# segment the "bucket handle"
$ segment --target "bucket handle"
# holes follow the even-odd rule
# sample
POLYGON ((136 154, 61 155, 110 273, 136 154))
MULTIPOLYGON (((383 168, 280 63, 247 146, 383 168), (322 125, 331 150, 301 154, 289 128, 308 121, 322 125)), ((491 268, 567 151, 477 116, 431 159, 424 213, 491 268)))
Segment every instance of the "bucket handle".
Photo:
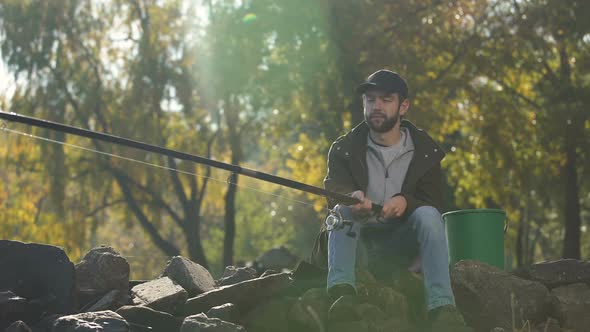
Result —
POLYGON ((504 221, 504 234, 506 234, 508 227, 508 217, 506 217, 504 221))

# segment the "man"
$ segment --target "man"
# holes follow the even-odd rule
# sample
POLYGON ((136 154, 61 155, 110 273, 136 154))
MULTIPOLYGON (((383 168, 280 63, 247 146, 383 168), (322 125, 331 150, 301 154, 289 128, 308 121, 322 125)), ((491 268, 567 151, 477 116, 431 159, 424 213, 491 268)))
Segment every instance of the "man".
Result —
MULTIPOLYGON (((355 269, 361 266, 377 274, 389 271, 388 266, 401 264, 411 265, 419 254, 426 289, 429 317, 433 323, 433 330, 451 325, 464 326, 463 318, 456 308, 450 282, 448 252, 442 218, 440 213, 442 196, 441 191, 442 180, 441 163, 444 153, 428 134, 403 118, 409 109, 408 88, 404 79, 396 73, 388 70, 379 70, 357 87, 357 92, 362 95, 365 121, 334 142, 330 149, 328 159, 328 172, 324 181, 325 189, 348 194, 360 200, 358 204, 351 206, 336 205, 329 201, 330 208, 338 209, 344 219, 355 221, 351 227, 330 231, 327 240, 327 255, 328 277, 327 284, 329 294, 333 297, 356 293, 355 269), (379 215, 371 215, 372 202, 384 206, 379 215)), ((314 261, 321 260, 322 250, 326 251, 320 237, 314 250, 314 261)))

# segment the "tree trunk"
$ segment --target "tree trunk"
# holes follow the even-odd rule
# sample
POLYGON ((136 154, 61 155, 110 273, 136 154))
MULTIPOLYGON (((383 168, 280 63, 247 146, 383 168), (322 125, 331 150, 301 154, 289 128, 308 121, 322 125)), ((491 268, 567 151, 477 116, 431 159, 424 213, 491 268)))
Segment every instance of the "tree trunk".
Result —
MULTIPOLYGON (((235 223, 235 205, 237 189, 237 185, 238 178, 237 174, 232 174, 229 181, 225 198, 225 221, 224 247, 222 267, 233 265, 234 247, 235 234, 236 230, 235 223)), ((227 107, 225 114, 228 130, 229 141, 231 150, 231 163, 238 166, 242 159, 241 132, 239 129, 239 111, 237 106, 235 106, 236 101, 230 97, 226 97, 227 107)))
POLYGON ((225 228, 224 241, 223 264, 223 268, 227 266, 233 265, 234 243, 236 227, 235 226, 235 203, 237 188, 238 175, 234 173, 231 176, 229 181, 225 198, 225 228))
POLYGON ((362 3, 353 1, 343 2, 328 2, 326 10, 328 14, 329 25, 329 37, 334 45, 336 52, 336 62, 341 74, 342 85, 338 87, 348 95, 352 96, 351 100, 343 105, 344 109, 350 113, 351 117, 351 126, 353 127, 364 120, 362 101, 360 97, 353 95, 355 87, 363 81, 371 73, 362 71, 363 69, 359 68, 358 56, 359 40, 350 41, 355 34, 355 26, 348 24, 348 20, 354 17, 354 12, 362 7, 362 3))
POLYGON ((150 221, 148 217, 144 213, 139 203, 135 198, 124 174, 112 168, 108 170, 113 174, 129 208, 136 217, 140 225, 147 233, 154 244, 166 255, 170 257, 180 255, 180 250, 171 243, 162 238, 157 229, 150 221))
MULTIPOLYGON (((578 137, 575 136, 579 133, 576 129, 579 125, 575 120, 575 116, 566 118, 565 133, 565 142, 566 161, 563 169, 564 173, 563 180, 564 178, 565 201, 564 207, 565 227, 565 233, 563 254, 563 258, 567 258, 580 259, 581 254, 580 243, 580 235, 581 218, 579 190, 577 175, 577 161, 576 150, 578 137)), ((578 111, 574 107, 575 103, 571 102, 572 85, 571 68, 567 51, 566 43, 562 40, 559 47, 560 55, 560 77, 563 82, 562 86, 564 99, 564 105, 568 105, 567 113, 578 111)))
POLYGON ((530 247, 528 251, 529 253, 526 264, 529 265, 533 264, 535 261, 535 256, 537 244, 539 243, 542 235, 540 228, 539 226, 535 231, 533 238, 530 242, 530 247))
POLYGON ((564 168, 564 176, 565 202, 564 206, 565 228, 565 233, 563 254, 563 258, 567 258, 580 259, 581 255, 580 244, 580 228, 581 224, 578 183, 576 166, 577 160, 575 146, 571 131, 566 132, 566 162, 564 168))
POLYGON ((200 216, 193 216, 184 223, 189 226, 187 226, 185 232, 187 240, 187 244, 189 252, 189 258, 193 261, 201 265, 207 269, 209 268, 208 262, 203 249, 202 244, 200 240, 200 231, 199 227, 200 221, 200 216))
POLYGON ((520 221, 518 225, 515 250, 516 250, 516 255, 517 267, 521 267, 523 264, 523 256, 524 258, 523 249, 523 244, 525 235, 524 232, 524 222, 525 218, 521 216, 520 221))

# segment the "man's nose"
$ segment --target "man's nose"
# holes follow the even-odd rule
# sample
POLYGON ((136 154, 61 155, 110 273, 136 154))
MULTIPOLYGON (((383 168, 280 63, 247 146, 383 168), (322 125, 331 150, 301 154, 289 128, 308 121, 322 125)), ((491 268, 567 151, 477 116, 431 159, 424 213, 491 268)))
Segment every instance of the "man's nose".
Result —
POLYGON ((382 108, 383 102, 380 98, 376 98, 374 104, 374 109, 380 110, 382 108))

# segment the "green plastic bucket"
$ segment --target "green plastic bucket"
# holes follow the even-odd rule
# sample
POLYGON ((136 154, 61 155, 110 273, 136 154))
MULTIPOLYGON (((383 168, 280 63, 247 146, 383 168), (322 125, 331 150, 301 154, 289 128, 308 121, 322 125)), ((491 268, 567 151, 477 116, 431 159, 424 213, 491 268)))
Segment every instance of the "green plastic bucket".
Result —
POLYGON ((504 234, 507 226, 506 219, 506 214, 503 210, 495 209, 471 209, 454 211, 443 214, 443 219, 445 223, 449 252, 450 262, 451 266, 457 262, 464 259, 472 259, 504 269, 504 234))

